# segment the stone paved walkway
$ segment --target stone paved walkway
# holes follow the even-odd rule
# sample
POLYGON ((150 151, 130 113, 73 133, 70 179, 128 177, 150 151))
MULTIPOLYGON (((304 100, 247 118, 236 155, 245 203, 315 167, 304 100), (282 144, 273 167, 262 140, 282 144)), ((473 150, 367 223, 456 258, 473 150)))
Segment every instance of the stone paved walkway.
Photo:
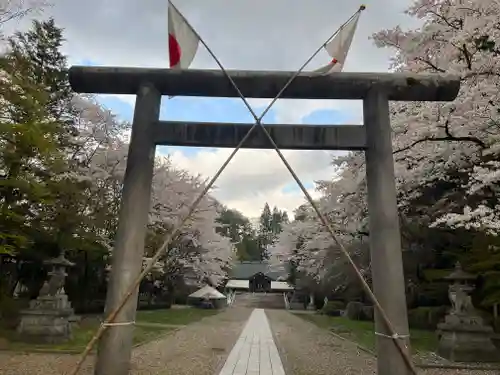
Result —
POLYGON ((272 334, 267 317, 263 309, 254 309, 247 322, 241 334, 229 355, 219 375, 285 375, 282 363, 275 343, 272 334))

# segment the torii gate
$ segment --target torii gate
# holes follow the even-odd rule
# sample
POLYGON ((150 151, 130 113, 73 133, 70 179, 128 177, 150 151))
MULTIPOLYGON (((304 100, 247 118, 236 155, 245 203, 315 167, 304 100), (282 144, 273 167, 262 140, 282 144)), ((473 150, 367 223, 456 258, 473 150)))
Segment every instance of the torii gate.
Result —
MULTIPOLYGON (((364 125, 264 125, 279 148, 319 150, 365 150, 368 197, 371 263, 374 293, 400 336, 408 335, 408 325, 392 149, 389 101, 450 101, 456 98, 460 85, 460 78, 451 76, 386 73, 339 73, 323 76, 311 73, 300 73, 282 94, 280 98, 297 99, 344 99, 363 100, 364 125)), ((104 94, 136 94, 136 101, 116 239, 106 302, 106 312, 114 310, 141 270, 146 228, 148 217, 156 145, 170 145, 208 147, 235 147, 254 124, 189 123, 183 122, 159 121, 161 95, 183 96, 238 97, 236 91, 222 71, 208 70, 181 70, 115 67, 93 67, 73 66, 70 70, 70 82, 74 92, 104 94)), ((128 375, 132 347, 133 325, 119 324, 107 329, 99 344, 95 375, 128 375)), ((246 98, 275 98, 295 72, 227 71, 246 98)), ((378 375, 408 375, 409 370, 393 341, 382 335, 377 337, 378 375)), ((137 291, 117 316, 116 322, 134 322, 137 306, 137 291)), ((257 129, 242 147, 263 149, 272 148, 262 130, 257 129)), ((375 311, 375 325, 377 332, 386 332, 380 314, 375 311)))

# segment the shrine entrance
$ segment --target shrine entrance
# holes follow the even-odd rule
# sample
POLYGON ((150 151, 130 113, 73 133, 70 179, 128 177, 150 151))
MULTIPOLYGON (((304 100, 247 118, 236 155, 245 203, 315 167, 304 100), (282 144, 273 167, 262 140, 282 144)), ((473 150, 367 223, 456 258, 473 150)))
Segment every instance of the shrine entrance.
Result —
POLYGON ((271 290, 271 278, 267 277, 267 276, 260 272, 251 277, 249 280, 249 288, 250 292, 270 292, 271 290))
MULTIPOLYGON (((132 348, 133 323, 137 305, 137 286, 147 270, 141 272, 145 233, 149 209, 156 145, 228 147, 236 148, 209 183, 210 187, 240 148, 274 149, 309 201, 310 197, 295 173, 281 153, 279 149, 312 150, 356 150, 365 151, 373 293, 360 274, 359 279, 375 304, 375 324, 377 336, 377 355, 378 375, 401 375, 416 373, 409 354, 408 324, 392 151, 389 101, 451 101, 458 95, 460 78, 450 76, 380 73, 336 73, 321 75, 314 73, 247 71, 185 70, 115 67, 95 67, 73 66, 69 73, 71 86, 75 92, 101 94, 136 94, 136 101, 119 218, 106 304, 107 319, 82 356, 79 367, 100 336, 95 375, 123 375, 128 373, 132 348), (275 98, 294 99, 346 99, 363 101, 364 125, 306 125, 300 124, 262 125, 259 117, 254 124, 198 123, 159 121, 161 95, 178 96, 241 97, 247 105, 246 98, 275 98)), ((193 203, 186 217, 179 218, 179 223, 154 256, 158 258, 208 190, 207 188, 193 203)), ((321 221, 335 239, 332 228, 320 212, 316 211, 321 221)), ((255 280, 255 288, 265 288, 267 283, 255 280)))

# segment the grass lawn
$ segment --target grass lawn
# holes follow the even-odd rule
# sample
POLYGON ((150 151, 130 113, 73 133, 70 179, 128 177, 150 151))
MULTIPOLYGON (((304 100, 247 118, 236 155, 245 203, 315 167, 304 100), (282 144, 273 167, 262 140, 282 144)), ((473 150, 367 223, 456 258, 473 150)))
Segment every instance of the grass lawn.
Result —
MULTIPOLYGON (((304 314, 297 314, 295 315, 313 323, 322 328, 330 330, 338 335, 355 342, 361 346, 373 351, 375 350, 375 344, 374 323, 372 322, 351 320, 344 317, 333 317, 324 315, 304 314)), ((412 350, 419 352, 435 352, 438 342, 435 332, 431 331, 417 330, 411 330, 411 342, 412 350)))
MULTIPOLYGON (((176 325, 186 325, 217 313, 217 310, 208 310, 192 308, 184 308, 180 309, 171 309, 159 310, 137 311, 136 324, 134 330, 134 344, 140 344, 150 341, 175 329, 176 325)), ((0 327, 0 349, 24 351, 41 351, 80 352, 84 349, 99 327, 100 321, 100 316, 93 316, 89 317, 84 317, 80 323, 73 331, 73 340, 62 344, 40 344, 28 343, 20 341, 17 332, 12 329, 8 329, 0 327)))
POLYGON ((218 310, 214 309, 183 308, 172 308, 174 309, 158 310, 145 310, 137 312, 136 320, 138 324, 143 323, 149 323, 171 325, 186 325, 199 320, 205 317, 213 315, 219 312, 218 310))
MULTIPOLYGON (((83 351, 87 344, 96 332, 99 325, 99 321, 95 319, 89 319, 83 321, 78 327, 73 330, 73 340, 60 344, 40 344, 28 343, 20 341, 18 335, 14 330, 0 329, 0 349, 16 350, 21 351, 40 351, 79 352, 83 351)), ((173 327, 158 327, 136 326, 134 330, 134 344, 138 344, 150 341, 174 329, 173 327)))

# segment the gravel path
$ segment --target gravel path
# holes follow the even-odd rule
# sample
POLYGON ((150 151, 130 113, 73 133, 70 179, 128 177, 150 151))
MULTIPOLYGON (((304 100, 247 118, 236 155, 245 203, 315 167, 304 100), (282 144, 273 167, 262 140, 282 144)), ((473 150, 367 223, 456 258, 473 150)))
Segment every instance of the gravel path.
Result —
MULTIPOLYGON (((326 331, 286 311, 280 310, 266 310, 279 352, 285 368, 286 375, 368 375, 375 374, 376 364, 376 359, 368 353, 361 351, 351 343, 334 337, 326 331)), ((418 374, 425 375, 498 375, 498 370, 487 371, 475 370, 420 369, 418 374)))
MULTIPOLYGON (((159 339, 144 345, 134 350, 133 354, 131 374, 138 375, 215 375, 223 365, 226 358, 233 346, 252 310, 241 308, 231 308, 220 314, 206 318, 159 339)), ((62 375, 68 372, 76 362, 77 357, 72 355, 40 354, 26 354, 10 352, 0 352, 0 375, 48 375, 62 375)), ((81 375, 91 375, 94 359, 90 357, 80 372, 81 375)))
POLYGON ((277 346, 287 375, 337 375, 374 374, 375 359, 366 353, 347 343, 334 337, 316 326, 286 311, 280 310, 266 310, 277 346))

